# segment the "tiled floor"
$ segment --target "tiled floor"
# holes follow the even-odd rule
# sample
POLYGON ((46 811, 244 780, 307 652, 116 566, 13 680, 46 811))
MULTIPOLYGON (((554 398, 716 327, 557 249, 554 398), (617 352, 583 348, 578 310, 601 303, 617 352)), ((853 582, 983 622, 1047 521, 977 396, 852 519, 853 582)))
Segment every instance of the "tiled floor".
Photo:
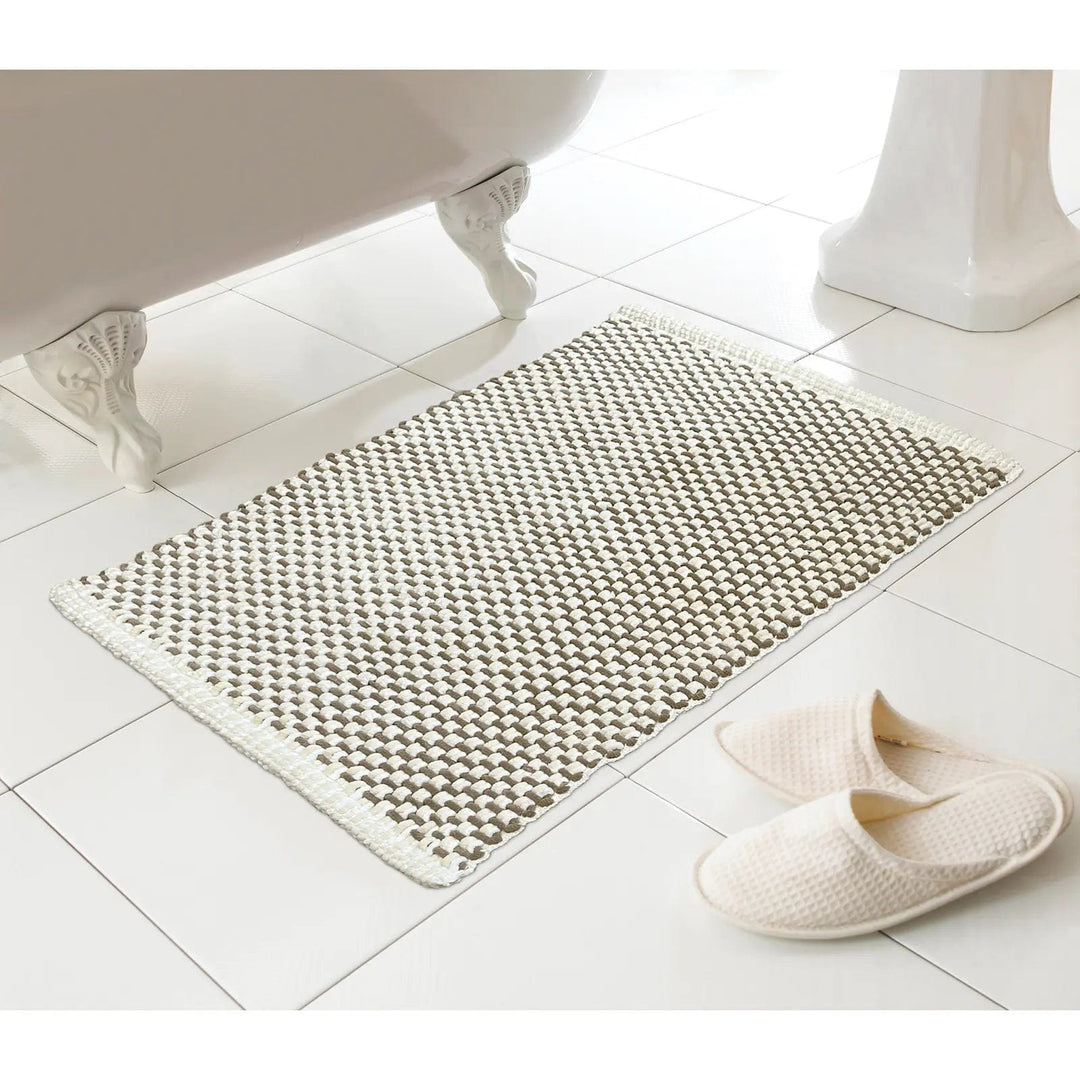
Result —
MULTIPOLYGON (((144 409, 165 435, 166 466, 150 496, 119 491, 75 421, 42 395, 18 358, 0 367, 0 1007, 315 1008, 426 1007, 1080 1007, 1080 832, 1074 830, 1030 870, 886 935, 835 943, 780 942, 730 929, 701 901, 690 884, 693 860, 723 834, 769 817, 779 806, 727 765, 715 747, 712 722, 880 685, 901 709, 992 751, 1053 766, 1080 791, 1080 379, 1075 359, 1080 299, 1013 334, 969 335, 829 289, 815 280, 815 242, 824 225, 856 211, 870 182, 889 109, 889 76, 615 73, 573 144, 541 166, 515 235, 540 275, 541 301, 523 324, 499 321, 477 277, 428 212, 412 212, 156 305, 138 381, 144 409), (605 770, 455 888, 429 891, 405 879, 62 619, 46 601, 51 583, 104 566, 234 505, 331 450, 355 443, 432 404, 557 346, 625 302, 672 312, 975 433, 1022 460, 1024 475, 730 683, 644 747, 605 770)), ((1062 78, 1054 108, 1055 179, 1068 211, 1080 211, 1080 153, 1066 135, 1080 120, 1080 82, 1062 78)))

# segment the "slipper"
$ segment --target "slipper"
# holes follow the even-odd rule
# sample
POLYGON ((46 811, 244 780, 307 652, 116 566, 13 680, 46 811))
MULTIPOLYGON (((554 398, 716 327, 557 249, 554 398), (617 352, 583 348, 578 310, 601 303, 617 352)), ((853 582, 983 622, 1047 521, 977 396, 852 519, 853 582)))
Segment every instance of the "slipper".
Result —
POLYGON ((961 783, 1005 769, 1031 771, 1055 786, 1064 806, 1066 825, 1072 819, 1073 799, 1065 782, 1051 772, 1017 762, 997 760, 903 717, 876 690, 858 697, 834 699, 764 717, 717 725, 718 744, 733 761, 780 797, 793 802, 808 802, 833 792, 854 788, 877 790, 917 800, 946 791, 961 783))
POLYGON ((882 792, 859 790, 838 792, 791 810, 765 824, 731 836, 699 862, 696 876, 700 892, 730 921, 748 930, 775 936, 812 939, 848 937, 884 929, 934 909, 1008 875, 1041 855, 1065 827, 1064 809, 1058 790, 1043 777, 1026 770, 999 772, 969 782, 944 795, 916 800, 882 792))

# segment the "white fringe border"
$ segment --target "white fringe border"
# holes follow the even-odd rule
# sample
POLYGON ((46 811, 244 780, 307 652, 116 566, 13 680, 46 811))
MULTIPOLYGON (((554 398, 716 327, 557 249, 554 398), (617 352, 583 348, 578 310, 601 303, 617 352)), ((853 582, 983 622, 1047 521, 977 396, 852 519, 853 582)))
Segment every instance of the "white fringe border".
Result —
MULTIPOLYGON (((483 858, 460 869, 426 851, 409 834, 409 825, 396 823, 352 792, 317 760, 319 748, 302 748, 247 709, 234 705, 229 698, 180 665, 152 640, 117 620, 108 607, 93 598, 90 588, 76 579, 53 587, 49 599, 64 616, 167 693, 171 699, 265 769, 274 774, 385 861, 425 886, 449 886, 469 873, 496 849, 488 849, 483 858)), ((942 445, 952 446, 1000 470, 1010 482, 1022 473, 1020 464, 979 439, 855 388, 844 385, 694 325, 632 306, 623 306, 609 318, 632 322, 686 341, 727 361, 745 364, 883 419, 942 445)), ((728 678, 734 678, 839 602, 831 599, 826 607, 811 613, 787 638, 779 639, 728 678)), ((536 817, 546 813, 584 783, 603 763, 587 773, 536 817)), ((658 733, 658 729, 625 749, 621 758, 658 733)), ((866 583, 897 561, 891 558, 866 583)), ((488 382, 513 376, 512 370, 488 382)), ((950 521, 931 529, 934 534, 950 521)), ((838 599, 853 595, 862 585, 838 599)), ((718 683, 715 693, 727 682, 718 683)))
POLYGON ((424 885, 443 886, 452 884, 471 869, 456 870, 425 850, 408 833, 409 826, 396 823, 353 794, 317 760, 319 747, 302 748, 248 710, 236 707, 228 698, 179 665, 152 640, 135 633, 92 596, 90 588, 73 580, 54 587, 49 598, 63 615, 162 689, 171 699, 264 768, 274 774, 391 865, 424 885))

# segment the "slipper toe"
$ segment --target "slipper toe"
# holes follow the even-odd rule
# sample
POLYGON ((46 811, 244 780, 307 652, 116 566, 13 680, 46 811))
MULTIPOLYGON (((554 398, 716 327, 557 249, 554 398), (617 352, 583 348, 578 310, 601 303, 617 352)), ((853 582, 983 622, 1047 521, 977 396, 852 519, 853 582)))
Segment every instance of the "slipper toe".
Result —
POLYGON ((779 712, 768 716, 737 721, 719 727, 716 736, 721 747, 735 763, 781 797, 794 802, 808 802, 829 793, 855 786, 885 787, 893 783, 905 793, 912 793, 885 769, 863 743, 872 743, 868 719, 874 694, 866 694, 858 697, 837 698, 779 712))
POLYGON ((914 799, 874 790, 845 790, 800 806, 762 825, 733 835, 701 861, 696 872, 700 891, 730 922, 760 933, 793 938, 837 938, 872 932, 906 921, 986 885, 1032 861, 1054 841, 1064 827, 1064 806, 1053 784, 1028 771, 1010 771, 984 776, 939 796, 914 799))

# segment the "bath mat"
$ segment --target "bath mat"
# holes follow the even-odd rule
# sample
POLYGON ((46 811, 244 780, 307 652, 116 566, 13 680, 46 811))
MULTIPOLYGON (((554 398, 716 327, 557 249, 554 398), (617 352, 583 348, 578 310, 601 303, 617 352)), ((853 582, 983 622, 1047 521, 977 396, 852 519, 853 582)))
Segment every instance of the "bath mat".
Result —
POLYGON ((51 599, 65 615, 396 867, 424 885, 452 884, 606 763, 621 757, 965 509, 1020 473, 1016 464, 974 438, 708 333, 637 309, 621 309, 602 324, 537 360, 442 403, 355 448, 332 454, 238 508, 108 570, 57 586, 51 599))

